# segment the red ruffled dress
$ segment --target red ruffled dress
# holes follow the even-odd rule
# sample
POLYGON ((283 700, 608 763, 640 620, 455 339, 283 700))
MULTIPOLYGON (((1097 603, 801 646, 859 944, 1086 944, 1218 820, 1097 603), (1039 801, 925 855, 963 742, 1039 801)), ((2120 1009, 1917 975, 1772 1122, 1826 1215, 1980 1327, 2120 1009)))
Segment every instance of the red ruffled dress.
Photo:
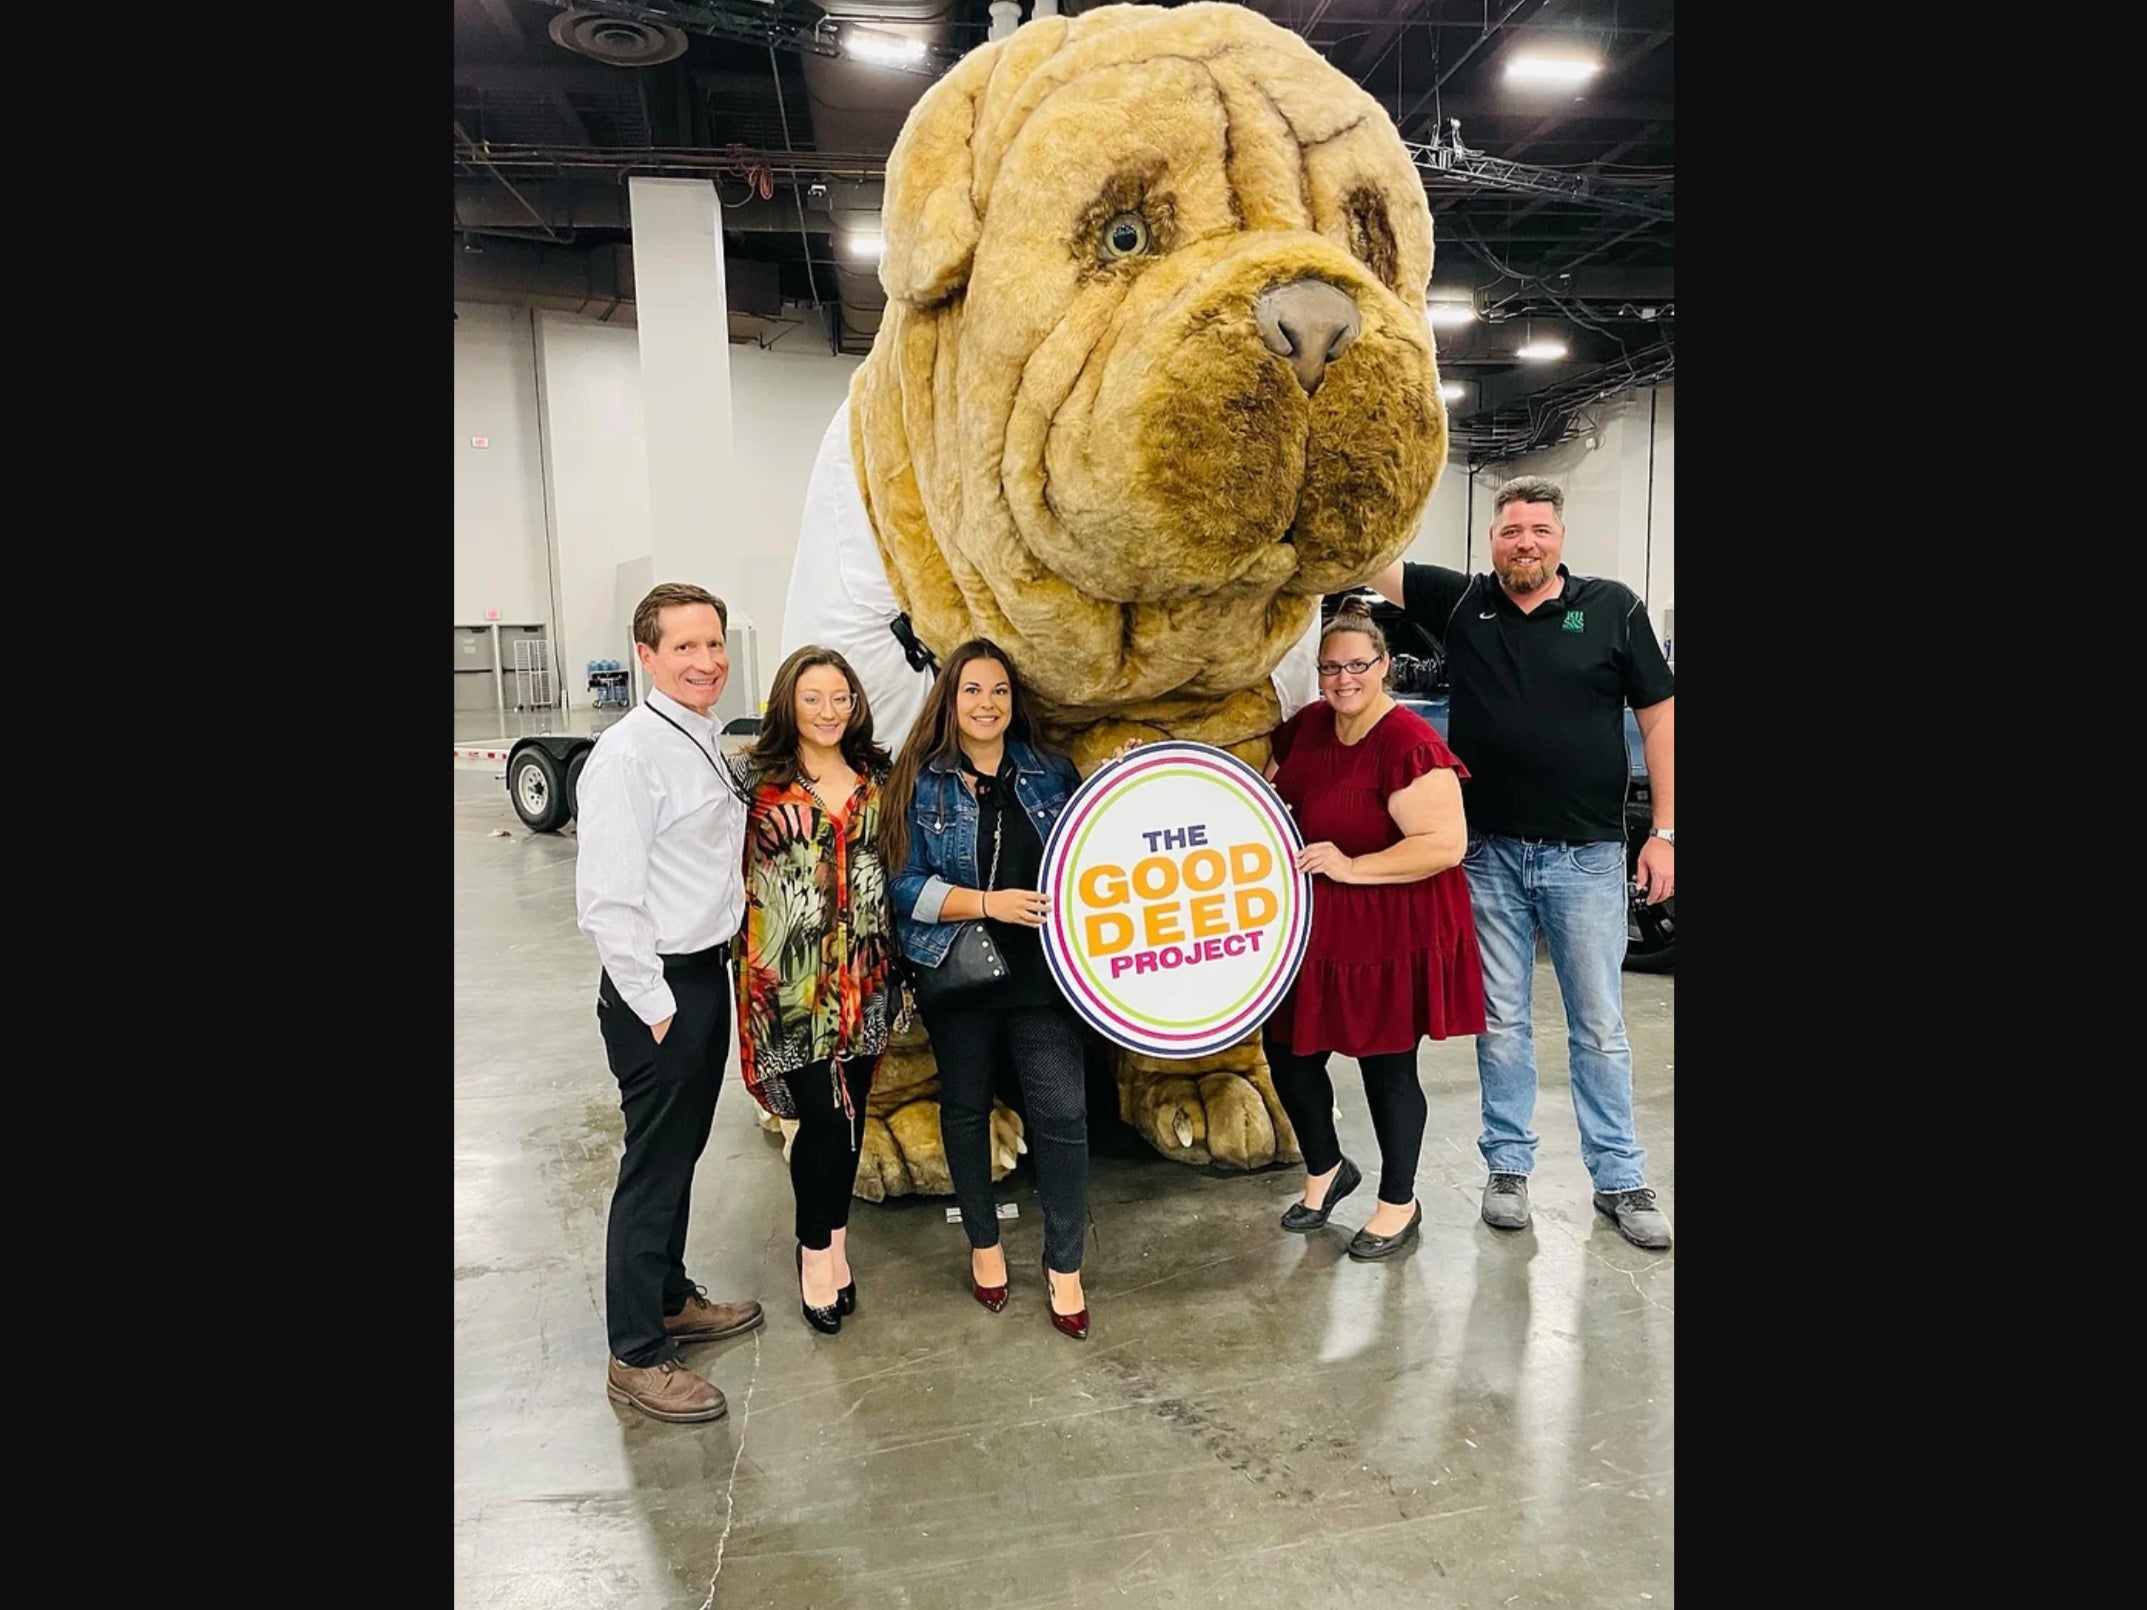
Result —
MULTIPOLYGON (((1351 1058, 1413 1050, 1419 1039, 1481 1034, 1486 1026, 1481 964, 1467 877, 1458 865, 1417 882, 1357 886, 1314 875, 1311 929, 1305 959, 1292 990, 1269 1019, 1269 1030, 1298 1055, 1334 1052, 1351 1058)), ((1323 701, 1298 712, 1274 732, 1275 788, 1291 810, 1306 844, 1328 841, 1352 858, 1388 849, 1404 837, 1387 809, 1387 799, 1430 770, 1449 767, 1465 782, 1468 771, 1423 718, 1396 704, 1353 746, 1337 741, 1333 709, 1323 701)))

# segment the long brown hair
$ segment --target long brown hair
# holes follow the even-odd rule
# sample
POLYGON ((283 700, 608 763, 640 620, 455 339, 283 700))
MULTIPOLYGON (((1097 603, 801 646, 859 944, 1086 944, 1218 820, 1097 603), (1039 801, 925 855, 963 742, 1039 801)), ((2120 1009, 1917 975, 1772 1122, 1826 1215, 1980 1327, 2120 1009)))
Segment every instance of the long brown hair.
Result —
POLYGON ((958 753, 960 737, 956 697, 966 666, 980 660, 996 661, 1006 669, 1011 698, 1011 713, 1004 739, 1047 752, 1057 752, 1042 742, 1030 713, 1026 690, 1012 657, 993 641, 980 637, 963 642, 946 660, 910 730, 882 793, 886 803, 881 819, 880 844, 882 862, 894 875, 906 864, 908 845, 908 809, 920 774, 929 764, 958 753))
POLYGON ((806 645, 789 655, 775 673, 761 730, 746 757, 748 774, 755 786, 769 783, 782 788, 797 782, 801 774, 798 753, 800 736, 795 713, 797 685, 804 671, 825 665, 839 670, 848 685, 853 705, 839 748, 843 758, 861 777, 881 775, 889 763, 888 752, 874 741, 869 701, 859 679, 841 653, 816 645, 806 645))

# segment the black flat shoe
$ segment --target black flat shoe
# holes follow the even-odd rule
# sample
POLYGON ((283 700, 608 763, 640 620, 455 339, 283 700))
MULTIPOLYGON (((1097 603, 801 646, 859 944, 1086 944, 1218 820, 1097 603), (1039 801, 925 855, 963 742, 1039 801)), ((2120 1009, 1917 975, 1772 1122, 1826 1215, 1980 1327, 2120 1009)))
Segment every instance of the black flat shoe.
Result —
POLYGON ((841 1328, 840 1295, 836 1304, 817 1308, 804 1301, 802 1294, 802 1244, 796 1250, 796 1262, 801 1288, 801 1312, 806 1322, 818 1332, 829 1335, 838 1334, 841 1328))
POLYGON ((1361 1183, 1362 1177, 1356 1166, 1344 1155, 1331 1184, 1322 1207, 1316 1210, 1306 1207, 1301 1200, 1291 1205, 1280 1219, 1281 1227, 1293 1233, 1307 1233, 1325 1227, 1336 1205, 1361 1183))
POLYGON ((1420 1201, 1416 1206, 1409 1223, 1400 1231, 1390 1236, 1379 1236, 1360 1229, 1348 1244, 1347 1255, 1356 1261, 1375 1261, 1394 1256, 1420 1239, 1422 1212, 1420 1201))

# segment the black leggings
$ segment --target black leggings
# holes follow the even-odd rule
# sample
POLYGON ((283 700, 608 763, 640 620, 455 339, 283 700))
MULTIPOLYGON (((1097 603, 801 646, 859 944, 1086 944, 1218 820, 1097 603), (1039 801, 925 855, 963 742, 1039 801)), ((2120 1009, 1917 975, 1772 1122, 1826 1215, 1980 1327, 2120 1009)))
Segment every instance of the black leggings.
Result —
POLYGON ((1087 1231, 1088 1158, 1085 1053, 1079 1022, 1063 1004, 958 1010, 936 1014, 925 1023, 940 1074, 942 1140, 965 1230, 973 1248, 995 1247, 1000 1239, 990 1159, 990 1119, 995 1075, 1003 1058, 1010 1059, 1021 1084, 1026 1139, 1037 1170, 1037 1193, 1044 1222, 1044 1255, 1051 1269, 1067 1275, 1081 1270, 1087 1231))
POLYGON ((841 1064, 856 1117, 848 1123, 835 1099, 827 1061, 817 1061, 785 1076, 794 1093, 799 1126, 791 1142, 790 1169, 795 1201, 795 1234, 800 1245, 810 1250, 828 1250, 835 1230, 846 1228, 859 1164, 859 1150, 864 1130, 865 1104, 877 1058, 841 1064))
MULTIPOLYGON (((1417 1073, 1416 1051, 1358 1057, 1382 1164, 1378 1196, 1382 1203, 1403 1207, 1413 1200, 1428 1107, 1417 1073)), ((1342 1154, 1333 1119, 1334 1093, 1327 1071, 1328 1051, 1299 1057, 1271 1037, 1264 1043, 1276 1091, 1296 1132, 1308 1176, 1322 1175, 1339 1164, 1342 1154)))

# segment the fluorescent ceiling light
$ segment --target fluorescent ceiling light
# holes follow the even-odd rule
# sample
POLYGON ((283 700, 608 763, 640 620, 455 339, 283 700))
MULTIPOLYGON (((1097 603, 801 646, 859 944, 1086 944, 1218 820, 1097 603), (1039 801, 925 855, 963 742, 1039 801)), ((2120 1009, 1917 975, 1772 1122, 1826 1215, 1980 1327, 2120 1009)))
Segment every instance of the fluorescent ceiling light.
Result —
POLYGON ((846 251, 853 256, 878 259, 883 255, 884 245, 883 235, 877 231, 860 231, 844 234, 843 241, 846 251))
POLYGON ((1566 85, 1580 84, 1600 71, 1600 63, 1583 59, 1533 56, 1519 56, 1509 62, 1506 75, 1509 80, 1566 85))
POLYGON ((848 29, 842 35, 845 54, 864 62, 905 67, 921 65, 925 60, 927 48, 924 40, 860 29, 848 29))
POLYGON ((1538 361, 1559 359, 1567 356, 1568 349, 1563 342, 1552 339, 1535 339, 1517 349, 1516 356, 1524 360, 1538 361))
POLYGON ((1449 401, 1459 400, 1464 394, 1465 389, 1461 384, 1452 382, 1442 383, 1440 388, 1442 399, 1449 401))
POLYGON ((1427 304, 1427 318, 1432 325, 1446 327, 1463 325, 1473 321, 1477 316, 1472 304, 1466 302, 1446 301, 1434 301, 1427 304))

